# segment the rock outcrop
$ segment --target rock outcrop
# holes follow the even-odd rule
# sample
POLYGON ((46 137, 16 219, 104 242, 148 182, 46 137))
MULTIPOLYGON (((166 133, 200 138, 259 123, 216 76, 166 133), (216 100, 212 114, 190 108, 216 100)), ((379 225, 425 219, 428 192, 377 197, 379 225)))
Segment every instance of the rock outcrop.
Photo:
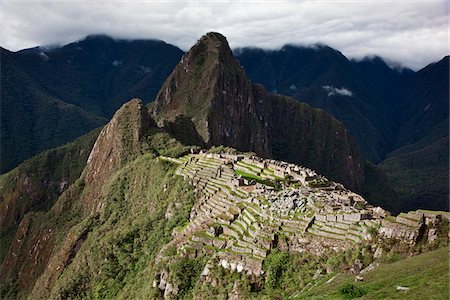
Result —
MULTIPOLYGON (((102 190, 104 185, 119 168, 134 157, 141 154, 141 143, 151 127, 157 127, 150 117, 141 100, 133 99, 122 107, 102 130, 97 139, 87 159, 88 149, 83 148, 87 153, 83 156, 87 161, 79 179, 68 188, 46 212, 33 212, 22 219, 8 249, 0 269, 0 280, 2 281, 8 278, 15 278, 17 286, 21 291, 32 291, 35 281, 39 278, 39 282, 33 293, 38 294, 51 288, 58 277, 74 256, 85 240, 84 230, 76 230, 68 232, 61 246, 55 247, 61 241, 54 237, 59 224, 58 215, 63 219, 72 205, 81 206, 80 216, 86 216, 100 212, 104 205, 102 190), (43 218, 47 222, 42 222, 43 218)), ((23 192, 19 191, 18 195, 27 195, 23 192)), ((76 146, 74 150, 80 150, 76 146)))
POLYGON ((84 180, 86 187, 83 203, 84 207, 89 211, 99 211, 101 205, 93 203, 93 199, 97 199, 101 194, 101 188, 115 171, 132 157, 140 154, 142 140, 146 135, 149 128, 156 125, 149 115, 145 107, 140 99, 133 99, 122 106, 115 114, 109 123, 103 129, 100 133, 89 156, 85 170, 83 172, 84 180))

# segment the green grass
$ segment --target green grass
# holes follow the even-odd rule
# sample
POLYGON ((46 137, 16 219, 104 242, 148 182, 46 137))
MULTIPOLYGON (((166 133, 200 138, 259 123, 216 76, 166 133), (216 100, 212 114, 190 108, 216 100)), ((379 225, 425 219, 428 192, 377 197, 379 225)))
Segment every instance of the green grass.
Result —
MULTIPOLYGON (((194 201, 194 193, 181 178, 173 176, 175 166, 157 160, 148 154, 142 156, 126 165, 114 176, 110 180, 105 188, 106 198, 105 211, 98 220, 98 224, 94 226, 82 248, 73 261, 60 276, 52 292, 51 298, 60 295, 67 297, 72 297, 76 295, 101 299, 109 298, 152 298, 152 291, 149 286, 155 255, 164 244, 170 241, 173 228, 184 226, 188 220, 189 213, 194 201), (170 220, 163 218, 166 210, 171 201, 178 201, 181 206, 170 220), (89 278, 89 282, 83 282, 84 278, 89 278), (88 261, 87 267, 83 261, 88 261), (163 190, 166 185, 168 190, 163 190)), ((183 292, 189 293, 189 285, 183 292)))
POLYGON ((437 214, 435 215, 441 214, 445 215, 450 216, 450 212, 444 211, 434 211, 421 209, 417 211, 422 212, 430 214, 437 214))
POLYGON ((235 170, 235 174, 237 175, 241 175, 244 178, 248 180, 254 180, 259 183, 264 185, 271 186, 277 188, 280 186, 277 183, 277 182, 262 179, 262 177, 239 170, 235 170))
POLYGON ((246 163, 242 161, 240 161, 236 164, 239 165, 252 171, 257 173, 261 172, 262 168, 256 166, 251 164, 246 163))
POLYGON ((250 180, 254 180, 259 182, 263 181, 261 177, 257 175, 251 174, 241 170, 235 170, 235 174, 240 175, 245 178, 250 180))
POLYGON ((324 283, 320 284, 309 291, 298 296, 294 299, 345 299, 340 290, 344 286, 350 284, 354 284, 357 288, 362 290, 365 294, 359 299, 449 299, 449 257, 448 246, 440 249, 416 256, 397 261, 393 263, 381 265, 373 271, 364 276, 364 282, 354 282, 354 276, 348 275, 338 275, 335 280, 328 284, 324 283), (396 291, 397 285, 411 288, 409 291, 396 291))

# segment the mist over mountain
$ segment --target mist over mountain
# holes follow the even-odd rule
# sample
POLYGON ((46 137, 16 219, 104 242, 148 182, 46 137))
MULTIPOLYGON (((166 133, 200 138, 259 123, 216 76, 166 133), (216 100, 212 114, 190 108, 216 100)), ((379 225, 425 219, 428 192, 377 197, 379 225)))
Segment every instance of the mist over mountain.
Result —
POLYGON ((22 161, 41 151, 66 143, 83 134, 106 123, 115 111, 124 103, 134 97, 140 97, 147 103, 153 100, 162 83, 169 74, 183 53, 180 49, 160 41, 144 40, 125 41, 113 39, 107 36, 95 35, 67 45, 50 49, 32 48, 13 53, 3 49, 1 53, 2 65, 2 89, 1 114, 2 126, 1 149, 1 172, 8 171, 22 161))

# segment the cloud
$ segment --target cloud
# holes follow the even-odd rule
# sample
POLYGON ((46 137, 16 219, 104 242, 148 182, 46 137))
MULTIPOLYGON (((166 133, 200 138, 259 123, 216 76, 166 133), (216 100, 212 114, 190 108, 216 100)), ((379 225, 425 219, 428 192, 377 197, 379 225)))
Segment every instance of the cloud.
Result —
POLYGON ((352 97, 353 96, 353 92, 346 88, 345 87, 341 88, 337 88, 332 86, 326 85, 321 87, 328 92, 328 97, 335 96, 335 95, 352 97))
POLYGON ((233 48, 251 46, 273 49, 280 48, 286 43, 304 45, 323 43, 337 49, 350 58, 362 58, 367 55, 378 55, 392 61, 417 69, 439 59, 448 54, 448 4, 446 0, 436 1, 336 1, 238 1, 186 2, 178 1, 126 2, 58 2, 54 3, 34 2, 16 2, 6 1, 0 3, 2 32, 0 38, 0 44, 7 49, 16 50, 37 45, 64 44, 80 39, 89 34, 102 33, 119 38, 157 38, 176 45, 186 50, 208 31, 218 31, 225 35, 233 48))

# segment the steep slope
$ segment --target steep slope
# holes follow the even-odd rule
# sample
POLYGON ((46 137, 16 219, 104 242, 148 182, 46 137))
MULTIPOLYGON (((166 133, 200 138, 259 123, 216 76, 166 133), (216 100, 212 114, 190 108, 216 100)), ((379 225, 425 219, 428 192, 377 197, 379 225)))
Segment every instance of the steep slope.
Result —
POLYGON ((43 150, 63 144, 73 140, 77 137, 103 124, 106 119, 85 111, 77 106, 61 101, 35 82, 18 64, 13 54, 2 48, 1 53, 1 97, 0 110, 1 128, 0 157, 1 173, 9 170, 25 159, 43 150))
POLYGON ((231 146, 243 151, 253 151, 262 156, 280 158, 305 165, 318 171, 353 188, 359 189, 364 181, 361 157, 343 125, 322 111, 297 102, 292 98, 269 94, 262 86, 251 85, 242 68, 234 58, 225 37, 217 33, 209 33, 200 39, 192 49, 182 57, 181 61, 164 84, 151 109, 154 117, 160 126, 175 127, 179 120, 191 120, 193 126, 184 126, 183 128, 195 129, 195 133, 189 132, 189 136, 199 136, 205 146, 218 145, 231 146))
POLYGON ((448 87, 449 77, 449 56, 438 62, 430 65, 416 73, 409 82, 405 83, 403 87, 404 94, 402 103, 399 103, 399 110, 403 112, 403 121, 398 133, 397 149, 389 154, 387 159, 379 165, 386 173, 403 199, 407 209, 412 208, 424 208, 444 210, 448 210, 449 158, 449 91, 448 87))
POLYGON ((50 209, 61 194, 78 179, 86 163, 88 156, 101 129, 97 129, 86 135, 83 136, 71 143, 57 148, 46 151, 21 164, 13 170, 0 176, 0 236, 1 244, 0 261, 2 261, 8 249, 7 248, 20 222, 27 213, 41 211, 46 211, 50 209))
POLYGON ((368 82, 374 87, 375 87, 380 94, 391 103, 391 107, 395 108, 398 102, 401 101, 399 94, 403 84, 414 76, 415 72, 409 68, 397 67, 390 67, 380 56, 374 56, 372 57, 366 57, 360 60, 351 59, 351 62, 365 79, 368 82))
POLYGON ((43 86, 50 92, 66 102, 74 104, 84 109, 109 118, 124 103, 134 97, 142 98, 145 103, 153 100, 161 85, 178 61, 183 52, 176 47, 157 40, 124 40, 116 39, 103 35, 91 35, 82 40, 57 48, 48 49, 42 48, 34 48, 17 52, 14 56, 18 62, 37 83, 43 86))
POLYGON ((393 110, 388 91, 396 85, 393 81, 388 88, 385 84, 388 79, 401 80, 404 76, 388 67, 381 59, 366 60, 360 63, 350 61, 338 51, 326 46, 318 45, 311 47, 304 47, 287 45, 279 50, 265 50, 254 48, 247 48, 236 50, 236 56, 253 82, 262 84, 272 92, 291 96, 318 108, 322 108, 344 124, 355 138, 362 153, 366 159, 376 163, 382 160, 387 152, 391 151, 391 146, 393 142, 395 125, 393 110))
POLYGON ((386 262, 380 265, 380 267, 368 273, 364 277, 364 282, 355 282, 354 276, 344 275, 339 275, 330 283, 321 283, 314 287, 309 291, 300 294, 293 299, 345 299, 353 296, 360 299, 446 299, 450 297, 448 286, 449 278, 449 262, 448 249, 443 248, 431 252, 393 262, 386 262), (408 288, 408 290, 402 291, 397 289, 397 286, 403 286, 408 288), (347 293, 344 287, 355 286, 352 296, 352 289, 347 289, 347 293), (362 297, 356 297, 358 291, 362 297), (428 268, 433 265, 433 269, 428 268))
POLYGON ((98 187, 102 187, 105 183, 120 166, 131 160, 137 155, 141 153, 141 145, 144 139, 151 127, 155 127, 153 121, 148 114, 141 100, 137 99, 133 99, 125 104, 118 110, 113 118, 101 132, 93 147, 88 159, 86 168, 83 173, 85 184, 93 188, 86 188, 86 193, 85 197, 88 202, 85 206, 92 210, 100 210, 96 205, 92 203, 92 199, 96 199, 101 195, 101 191, 98 187))
POLYGON ((401 102, 397 104, 399 111, 402 111, 402 125, 398 135, 396 148, 398 148, 413 144, 426 137, 432 142, 448 134, 448 121, 449 117, 448 113, 449 105, 449 55, 440 61, 429 65, 416 73, 413 77, 402 86, 403 93, 401 102))
MULTIPOLYGON (((97 139, 89 157, 84 152, 84 169, 80 177, 71 184, 54 203, 46 203, 46 209, 34 210, 22 217, 1 266, 0 279, 1 283, 0 294, 2 298, 23 298, 32 292, 32 298, 48 299, 57 279, 69 264, 76 269, 65 272, 63 276, 70 276, 70 285, 66 286, 67 280, 61 279, 52 298, 80 295, 86 276, 103 273, 108 277, 98 276, 91 282, 90 291, 91 298, 94 290, 97 296, 103 298, 118 291, 111 285, 105 268, 113 267, 118 277, 114 283, 122 281, 123 274, 128 272, 130 267, 143 267, 150 258, 142 254, 153 251, 170 238, 171 229, 183 221, 190 209, 189 203, 192 203, 192 195, 181 179, 174 179, 171 172, 174 168, 155 160, 156 155, 179 155, 187 150, 159 129, 152 125, 150 118, 141 100, 133 100, 123 106, 103 129, 97 139), (182 206, 187 201, 185 214, 180 213, 169 222, 164 219, 164 211, 173 199, 182 206), (142 235, 142 241, 130 248, 129 238, 136 235, 142 235), (85 262, 70 264, 79 251, 83 260, 90 259, 87 268, 85 262), (122 274, 117 268, 116 262, 123 266, 122 274), (134 259, 121 260, 133 253, 134 259), (125 247, 117 251, 116 246, 121 244, 125 247), (148 230, 156 225, 160 230, 148 230), (108 258, 112 264, 103 264, 108 258), (106 285, 103 291, 97 290, 106 285), (105 243, 99 244, 100 239, 105 243)), ((77 171, 70 168, 66 159, 58 159, 53 161, 55 169, 63 168, 64 172, 77 171)), ((83 139, 68 147, 61 148, 59 152, 65 157, 83 144, 83 139)), ((6 174, 1 183, 12 185, 16 179, 6 174)), ((55 171, 54 177, 59 173, 44 164, 40 165, 47 171, 55 171)), ((15 192, 26 198, 27 191, 20 190, 15 192)), ((140 279, 129 273, 126 278, 140 279)), ((17 173, 21 169, 11 171, 17 173)))
POLYGON ((13 53, 2 48, 1 55, 2 64, 1 105, 1 173, 6 172, 22 161, 41 151, 63 144, 105 123, 123 103, 134 97, 140 97, 146 102, 153 100, 160 87, 183 53, 180 49, 161 41, 143 40, 128 41, 124 40, 115 40, 106 36, 90 36, 83 40, 60 47, 49 49, 37 47, 13 53))

